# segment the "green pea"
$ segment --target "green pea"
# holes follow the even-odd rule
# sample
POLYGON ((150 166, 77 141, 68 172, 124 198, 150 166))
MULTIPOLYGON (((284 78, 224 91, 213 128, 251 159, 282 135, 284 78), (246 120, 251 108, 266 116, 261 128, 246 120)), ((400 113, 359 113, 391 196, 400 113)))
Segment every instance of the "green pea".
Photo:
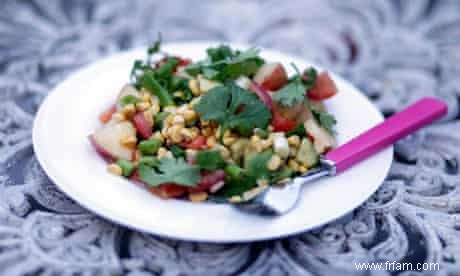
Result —
POLYGON ((138 148, 141 152, 143 154, 148 155, 152 155, 156 154, 156 153, 160 147, 161 147, 162 143, 160 140, 153 138, 154 139, 145 140, 140 142, 138 146, 138 148))
POLYGON ((133 173, 135 166, 132 162, 126 160, 120 159, 118 160, 117 161, 117 165, 119 165, 121 167, 122 171, 122 175, 126 177, 128 177, 133 173))

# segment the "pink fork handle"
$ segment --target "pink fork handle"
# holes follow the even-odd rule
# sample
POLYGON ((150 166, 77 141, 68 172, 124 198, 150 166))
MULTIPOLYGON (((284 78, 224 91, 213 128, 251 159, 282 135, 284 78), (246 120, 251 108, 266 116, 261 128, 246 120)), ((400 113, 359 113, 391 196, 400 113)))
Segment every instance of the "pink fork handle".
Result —
POLYGON ((447 112, 447 106, 441 101, 434 98, 423 98, 400 112, 395 114, 387 119, 383 122, 341 146, 331 151, 324 156, 336 164, 336 173, 339 173, 374 154, 387 147, 393 144, 400 139, 412 133, 426 125, 444 116, 447 112))

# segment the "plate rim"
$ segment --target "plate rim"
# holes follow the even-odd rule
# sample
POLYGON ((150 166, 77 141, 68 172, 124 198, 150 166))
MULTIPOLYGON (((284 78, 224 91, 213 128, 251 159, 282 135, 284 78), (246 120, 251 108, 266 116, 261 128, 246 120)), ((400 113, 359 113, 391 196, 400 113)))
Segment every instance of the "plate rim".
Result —
MULTIPOLYGON (((250 242, 274 240, 300 234, 323 226, 338 219, 360 207, 365 202, 374 194, 383 183, 385 177, 368 196, 357 205, 351 208, 341 212, 337 212, 336 215, 314 226, 307 227, 294 231, 287 231, 283 234, 276 235, 263 235, 257 237, 243 238, 236 238, 223 239, 192 237, 184 235, 171 234, 171 235, 151 229, 145 229, 128 222, 119 219, 109 211, 105 214, 102 210, 108 210, 99 204, 94 204, 94 201, 84 197, 76 196, 68 186, 58 184, 61 180, 57 173, 53 173, 43 156, 46 155, 41 149, 39 145, 38 138, 39 126, 42 120, 44 111, 49 104, 51 96, 56 95, 62 85, 74 77, 73 76, 107 61, 115 57, 132 54, 134 52, 144 50, 146 46, 138 47, 116 52, 107 56, 100 58, 73 71, 53 87, 43 100, 40 105, 34 117, 32 129, 32 142, 35 157, 47 176, 53 183, 57 189, 73 200, 94 215, 98 216, 113 223, 118 226, 120 225, 146 234, 153 234, 157 236, 169 239, 196 242, 221 243, 250 242)), ((203 45, 215 45, 221 43, 225 43, 237 47, 246 48, 250 45, 235 42, 221 41, 202 41, 190 40, 165 43, 165 47, 176 45, 188 45, 192 44, 203 45)), ((383 122, 384 118, 381 112, 368 97, 365 96, 360 89, 356 88, 351 82, 333 72, 329 71, 334 78, 338 77, 358 92, 357 95, 370 104, 379 116, 379 122, 383 122)), ((275 49, 263 47, 258 47, 263 51, 265 50, 293 58, 293 59, 318 66, 307 59, 275 49)), ((391 159, 390 157, 384 172, 387 176, 394 159, 394 147, 391 146, 386 149, 391 151, 391 159)), ((323 68, 319 65, 318 68, 323 68)))

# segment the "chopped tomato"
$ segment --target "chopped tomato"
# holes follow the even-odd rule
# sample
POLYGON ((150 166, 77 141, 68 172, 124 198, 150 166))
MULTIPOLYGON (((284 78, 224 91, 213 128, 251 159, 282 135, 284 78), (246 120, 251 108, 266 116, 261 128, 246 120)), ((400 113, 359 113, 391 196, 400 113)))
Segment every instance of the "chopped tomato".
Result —
POLYGON ((192 63, 192 60, 188 58, 183 58, 179 57, 179 61, 178 66, 186 66, 192 63))
POLYGON ((191 141, 187 143, 182 143, 182 146, 187 148, 197 150, 201 150, 205 148, 206 146, 206 137, 205 137, 201 135, 199 136, 198 136, 194 139, 191 141))
POLYGON ((274 128, 275 131, 279 131, 286 132, 292 130, 294 127, 295 129, 296 124, 295 120, 291 120, 284 117, 279 113, 277 112, 273 112, 272 119, 272 124, 274 128))
POLYGON ((117 111, 116 105, 112 105, 112 106, 103 112, 99 115, 99 119, 101 123, 106 123, 111 120, 112 115, 117 111))
POLYGON ((183 186, 177 185, 172 183, 168 183, 162 184, 156 187, 150 187, 144 182, 140 179, 139 175, 137 170, 131 175, 130 179, 132 180, 143 187, 147 188, 150 192, 164 199, 174 198, 179 197, 185 194, 187 190, 187 188, 183 186))
POLYGON ((190 192, 195 192, 206 191, 210 189, 213 185, 225 179, 225 174, 224 170, 217 170, 213 172, 203 172, 201 175, 201 179, 197 186, 193 187, 189 187, 188 190, 190 192))
POLYGON ((334 82, 330 77, 328 73, 329 72, 324 71, 317 76, 314 85, 311 89, 307 90, 307 94, 310 99, 317 100, 323 100, 331 97, 337 93, 337 88, 334 82))
POLYGON ((164 199, 176 198, 181 196, 185 194, 187 192, 187 188, 183 186, 178 185, 171 183, 167 183, 163 184, 159 185, 161 186, 153 187, 149 187, 148 190, 152 193, 164 199))
POLYGON ((160 60, 155 64, 155 68, 157 68, 161 66, 166 62, 168 58, 176 58, 178 59, 178 63, 176 67, 172 70, 175 72, 176 72, 178 67, 185 66, 186 66, 192 63, 192 61, 191 59, 174 56, 170 56, 172 57, 165 57, 160 60))

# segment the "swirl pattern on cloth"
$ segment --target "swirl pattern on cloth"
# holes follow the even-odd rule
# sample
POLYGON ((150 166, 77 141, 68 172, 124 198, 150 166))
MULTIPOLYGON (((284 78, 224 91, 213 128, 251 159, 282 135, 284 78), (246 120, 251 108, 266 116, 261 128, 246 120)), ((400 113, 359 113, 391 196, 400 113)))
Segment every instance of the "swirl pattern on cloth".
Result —
MULTIPOLYGON (((438 262, 441 270, 429 274, 452 275, 460 273, 460 191, 459 185, 460 129, 458 102, 460 91, 460 3, 454 0, 436 1, 368 1, 362 0, 296 1, 182 1, 178 0, 160 1, 95 1, 35 0, 25 1, 3 0, 0 22, 0 275, 275 275, 363 275, 363 271, 356 271, 354 262, 438 262), (395 148, 395 160, 386 182, 365 204, 346 216, 321 228, 286 239, 261 243, 219 245, 174 241, 135 232, 105 221, 93 215, 58 191, 41 169, 34 156, 31 144, 31 125, 38 106, 50 89, 75 69, 110 53, 149 43, 161 30, 166 41, 198 39, 244 42, 277 49, 315 61, 349 79, 370 97, 387 116, 426 95, 442 98, 449 106, 449 114, 442 122, 427 128, 399 142, 395 148)), ((401 275, 419 275, 423 272, 407 271, 401 275)), ((381 270, 379 275, 392 275, 381 270)))

